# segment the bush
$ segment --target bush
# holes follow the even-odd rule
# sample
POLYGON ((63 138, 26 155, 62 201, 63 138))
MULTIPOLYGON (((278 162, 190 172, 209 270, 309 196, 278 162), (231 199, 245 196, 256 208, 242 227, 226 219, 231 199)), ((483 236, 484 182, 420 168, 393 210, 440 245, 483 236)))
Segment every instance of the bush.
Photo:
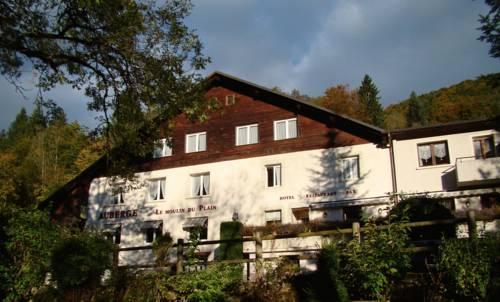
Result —
MULTIPOLYGON (((296 259, 291 259, 283 258, 278 261, 265 263, 261 268, 264 273, 257 277, 254 282, 248 282, 244 284, 241 301, 256 302, 276 301, 277 302, 291 302, 296 300, 295 294, 291 285, 291 281, 298 277, 299 267, 296 259)), ((256 263, 256 265, 263 265, 260 263, 256 263)))
POLYGON ((152 245, 152 250, 155 257, 155 261, 157 266, 164 266, 168 264, 169 263, 169 259, 170 251, 173 245, 173 240, 168 232, 156 238, 152 245))
MULTIPOLYGON (((222 260, 243 259, 243 242, 232 242, 230 243, 221 243, 219 250, 219 259, 222 260)), ((236 239, 241 239, 242 237, 241 233, 242 233, 243 224, 238 221, 230 222, 222 222, 220 226, 220 236, 221 240, 236 239)))
POLYGON ((112 255, 113 247, 111 243, 101 236, 97 234, 87 232, 83 232, 72 236, 62 241, 60 245, 55 249, 52 257, 51 266, 52 278, 56 282, 58 287, 62 289, 85 288, 92 288, 99 284, 103 275, 106 270, 111 268, 112 264, 112 255))
POLYGON ((499 257, 500 245, 499 237, 492 237, 484 239, 458 239, 444 240, 439 249, 439 253, 434 274, 439 274, 439 278, 434 278, 441 281, 436 286, 444 296, 456 301, 484 301, 488 293, 488 287, 491 281, 491 277, 496 257, 499 257))
POLYGON ((348 293, 340 275, 340 261, 338 256, 339 252, 334 244, 326 244, 323 248, 320 253, 318 261, 318 269, 316 273, 298 276, 294 280, 294 285, 298 290, 303 300, 310 301, 337 301, 341 302, 350 301, 348 293))
MULTIPOLYGON (((400 218, 405 217, 410 221, 422 221, 446 219, 450 219, 455 218, 449 209, 440 204, 438 200, 426 197, 414 197, 403 200, 390 210, 390 215, 400 218)), ((455 232, 456 228, 454 224, 447 225, 443 225, 420 227, 412 229, 409 233, 411 240, 440 240, 442 237, 451 238, 455 237, 455 232)))
POLYGON ((356 298, 369 299, 387 300, 393 288, 397 282, 403 279, 407 271, 410 267, 410 256, 404 250, 408 244, 408 237, 407 230, 400 222, 395 223, 388 221, 383 225, 384 229, 379 229, 372 223, 367 223, 366 228, 368 229, 363 234, 363 238, 360 242, 356 240, 352 240, 340 246, 341 259, 340 272, 341 279, 348 288, 350 295, 356 298))
POLYGON ((204 270, 196 272, 191 272, 170 276, 165 276, 164 280, 158 283, 162 298, 168 301, 189 301, 191 302, 226 301, 238 288, 242 278, 242 270, 240 265, 215 264, 209 266, 204 270))
POLYGON ((0 296, 7 301, 13 301, 30 300, 37 291, 43 287, 46 275, 49 270, 50 256, 54 248, 59 242, 61 234, 61 228, 51 222, 50 218, 48 213, 34 208, 19 208, 6 203, 0 202, 0 296))

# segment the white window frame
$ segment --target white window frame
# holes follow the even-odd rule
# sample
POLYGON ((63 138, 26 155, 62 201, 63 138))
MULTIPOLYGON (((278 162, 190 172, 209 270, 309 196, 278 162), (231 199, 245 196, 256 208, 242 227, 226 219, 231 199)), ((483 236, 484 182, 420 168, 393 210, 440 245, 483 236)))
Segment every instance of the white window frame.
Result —
POLYGON ((163 157, 172 156, 171 138, 163 138, 155 142, 155 144, 153 152, 153 158, 159 158, 163 157), (160 154, 158 156, 156 151, 161 148, 160 154))
POLYGON ((278 210, 266 210, 265 213, 265 223, 266 225, 271 224, 281 224, 282 222, 283 217, 282 214, 282 210, 280 209, 276 209, 278 210), (274 213, 279 213, 280 220, 268 220, 268 214, 272 214, 270 213, 276 214, 274 213))
POLYGON ((226 95, 225 98, 225 105, 228 106, 234 105, 236 102, 236 95, 232 94, 233 95, 226 95))
POLYGON ((210 178, 210 174, 211 173, 208 172, 204 173, 200 173, 191 175, 191 189, 190 193, 191 197, 196 198, 205 197, 210 195, 210 185, 211 187, 210 178), (197 194, 195 191, 194 185, 195 183, 195 179, 199 177, 199 182, 200 186, 197 194), (204 186, 207 181, 207 177, 208 179, 208 187, 206 188, 204 186), (203 189, 205 188, 207 194, 203 194, 203 189))
POLYGON ((142 230, 144 238, 144 243, 147 244, 152 244, 157 238, 163 234, 163 223, 161 223, 157 226, 159 227, 151 227, 143 228, 142 230), (148 241, 148 230, 153 230, 153 236, 152 241, 148 241))
POLYGON ((151 202, 158 202, 166 200, 166 185, 167 185, 165 176, 161 178, 150 179, 148 185, 148 200, 151 202), (156 193, 158 197, 155 199, 154 200, 151 196, 151 183, 156 181, 157 191, 156 193), (164 183, 163 191, 161 191, 162 187, 161 184, 162 180, 164 183), (163 193, 163 197, 162 199, 158 198, 160 197, 160 193, 163 193))
POLYGON ((235 135, 236 139, 235 144, 237 146, 253 144, 257 144, 259 140, 258 129, 258 124, 249 124, 251 125, 237 126, 235 129, 235 135), (239 144, 239 130, 241 129, 245 129, 247 135, 247 139, 245 143, 239 144), (250 139, 251 136, 250 135, 252 126, 257 128, 257 133, 256 140, 255 142, 251 142, 250 139))
POLYGON ((103 234, 108 240, 112 241, 113 244, 119 245, 121 242, 121 238, 122 226, 120 225, 115 225, 117 226, 113 226, 114 231, 104 231, 103 234))
POLYGON ((273 128, 274 132, 274 140, 281 140, 290 139, 298 137, 298 122, 296 117, 294 118, 274 121, 273 125, 275 126, 273 128), (278 123, 282 123, 283 121, 285 124, 285 137, 283 138, 278 138, 277 136, 278 132, 277 131, 277 127, 278 123), (290 121, 295 121, 295 136, 290 136, 289 125, 290 121))
POLYGON ((207 147, 207 136, 206 132, 200 132, 196 133, 186 134, 185 139, 185 151, 186 153, 190 153, 206 151, 207 147), (190 151, 189 150, 189 137, 193 137, 193 135, 196 139, 195 140, 195 146, 194 150, 190 151), (201 136, 204 135, 205 139, 205 149, 201 150, 200 147, 200 136, 201 136))
POLYGON ((124 184, 120 184, 113 187, 112 189, 111 204, 114 205, 118 205, 126 203, 123 195, 125 194, 123 187, 124 184), (116 198, 116 203, 115 201, 116 198))
POLYGON ((266 187, 271 188, 276 187, 280 187, 282 184, 282 165, 280 164, 273 164, 271 165, 267 165, 265 166, 266 170, 266 187), (273 177, 273 182, 271 186, 269 183, 269 173, 270 169, 272 169, 273 177))
POLYGON ((351 156, 347 157, 341 158, 337 161, 339 171, 338 175, 338 179, 343 182, 345 182, 357 180, 360 178, 360 171, 359 156, 351 156), (349 176, 346 176, 346 166, 351 167, 352 167, 352 162, 355 161, 356 163, 356 170, 349 173, 349 176))

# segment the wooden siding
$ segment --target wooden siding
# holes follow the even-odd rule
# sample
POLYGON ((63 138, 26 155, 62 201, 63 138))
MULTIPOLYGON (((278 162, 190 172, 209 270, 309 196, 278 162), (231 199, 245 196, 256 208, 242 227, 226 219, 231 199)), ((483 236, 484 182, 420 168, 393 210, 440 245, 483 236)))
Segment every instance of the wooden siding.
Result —
POLYGON ((276 105, 240 94, 223 87, 215 87, 206 92, 209 98, 216 97, 220 106, 218 110, 212 113, 205 122, 192 122, 182 115, 175 119, 174 126, 171 136, 173 143, 173 155, 156 159, 149 160, 140 164, 138 168, 139 171, 147 171, 192 165, 284 153, 369 143, 369 141, 333 127, 333 122, 321 122, 299 112, 298 108, 294 112, 276 105), (298 136, 296 138, 274 141, 274 121, 290 118, 297 118, 298 136), (250 124, 258 124, 258 144, 236 146, 236 127, 250 124), (207 151, 185 153, 185 135, 199 132, 206 132, 207 138, 207 151), (236 104, 225 106, 225 97, 228 95, 236 95, 236 104))

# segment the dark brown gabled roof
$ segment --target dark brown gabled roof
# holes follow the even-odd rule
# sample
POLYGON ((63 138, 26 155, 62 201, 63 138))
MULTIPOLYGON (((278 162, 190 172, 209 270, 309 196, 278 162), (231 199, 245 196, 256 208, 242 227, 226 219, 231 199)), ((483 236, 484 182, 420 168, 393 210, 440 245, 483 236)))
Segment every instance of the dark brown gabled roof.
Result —
POLYGON ((429 137, 469 132, 491 129, 500 130, 500 116, 495 117, 497 118, 468 121, 462 121, 443 124, 431 126, 415 128, 398 129, 389 132, 392 139, 401 140, 405 140, 425 137, 429 137))
POLYGON ((332 111, 307 101, 301 100, 285 93, 274 91, 268 88, 224 73, 219 71, 215 71, 207 77, 207 83, 208 87, 221 86, 226 86, 241 93, 273 104, 290 110, 295 112, 299 110, 301 114, 308 114, 314 119, 330 124, 349 133, 357 135, 375 143, 383 145, 386 141, 386 134, 385 130, 369 124, 332 111))

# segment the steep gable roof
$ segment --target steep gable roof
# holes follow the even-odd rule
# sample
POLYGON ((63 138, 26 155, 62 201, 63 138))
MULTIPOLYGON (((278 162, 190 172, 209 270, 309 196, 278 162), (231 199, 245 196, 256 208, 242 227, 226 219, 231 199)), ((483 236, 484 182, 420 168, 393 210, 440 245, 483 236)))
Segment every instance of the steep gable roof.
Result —
POLYGON ((301 100, 285 93, 275 91, 260 85, 224 73, 219 71, 215 71, 207 77, 206 83, 207 87, 222 86, 229 87, 235 91, 239 91, 244 94, 270 102, 278 106, 300 112, 305 114, 309 113, 313 118, 329 124, 333 124, 333 126, 340 129, 367 139, 375 143, 383 145, 385 143, 386 132, 382 129, 372 125, 332 111, 307 101, 301 100))

